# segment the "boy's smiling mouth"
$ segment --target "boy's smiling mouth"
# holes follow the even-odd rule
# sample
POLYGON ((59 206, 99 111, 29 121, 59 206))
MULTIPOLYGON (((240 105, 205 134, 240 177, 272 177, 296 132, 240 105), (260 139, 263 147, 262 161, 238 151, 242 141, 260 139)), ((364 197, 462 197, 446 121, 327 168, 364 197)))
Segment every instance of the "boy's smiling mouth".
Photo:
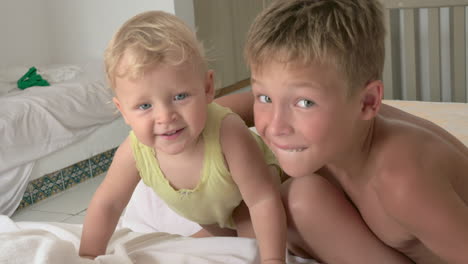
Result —
POLYGON ((289 152, 301 152, 308 148, 305 147, 291 146, 286 145, 282 145, 271 142, 272 146, 277 149, 282 151, 289 152))
POLYGON ((305 150, 305 148, 297 148, 295 149, 281 149, 288 152, 301 152, 305 150))

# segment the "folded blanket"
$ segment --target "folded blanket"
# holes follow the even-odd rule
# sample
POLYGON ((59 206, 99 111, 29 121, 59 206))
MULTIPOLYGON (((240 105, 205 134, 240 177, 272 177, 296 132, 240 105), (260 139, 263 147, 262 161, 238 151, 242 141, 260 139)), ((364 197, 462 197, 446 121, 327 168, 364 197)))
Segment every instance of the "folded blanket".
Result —
POLYGON ((115 232, 109 243, 106 255, 100 256, 93 260, 79 257, 78 253, 81 231, 81 225, 58 223, 24 222, 13 222, 8 216, 0 215, 0 263, 7 264, 18 264, 22 263, 29 264, 42 264, 46 263, 55 264, 76 264, 99 263, 103 264, 158 263, 179 264, 177 263, 212 264, 228 263, 237 264, 259 263, 258 249, 255 240, 245 238, 223 237, 201 238, 192 238, 164 233, 150 233, 144 234, 133 232, 129 229, 120 229, 115 232))

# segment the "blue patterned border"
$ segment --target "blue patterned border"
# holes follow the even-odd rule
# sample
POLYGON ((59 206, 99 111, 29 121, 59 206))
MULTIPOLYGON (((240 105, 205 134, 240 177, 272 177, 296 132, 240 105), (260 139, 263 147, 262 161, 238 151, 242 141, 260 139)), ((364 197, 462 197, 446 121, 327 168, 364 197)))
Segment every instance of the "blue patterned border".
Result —
POLYGON ((17 210, 24 208, 70 188, 80 183, 106 172, 112 161, 115 152, 117 148, 112 149, 96 155, 88 159, 84 160, 62 169, 48 174, 29 182, 27 188, 19 205, 17 210))

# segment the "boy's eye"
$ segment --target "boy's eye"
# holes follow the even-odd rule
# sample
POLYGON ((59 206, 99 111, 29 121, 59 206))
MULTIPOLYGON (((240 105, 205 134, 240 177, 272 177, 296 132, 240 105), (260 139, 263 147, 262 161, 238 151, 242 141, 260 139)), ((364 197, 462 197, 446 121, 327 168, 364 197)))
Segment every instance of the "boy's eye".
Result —
POLYGON ((178 95, 174 96, 174 100, 176 101, 185 99, 188 95, 187 93, 182 93, 180 94, 176 94, 178 95))
POLYGON ((301 107, 302 108, 307 108, 312 107, 315 103, 313 101, 305 99, 302 99, 297 102, 297 106, 301 107))
POLYGON ((258 98, 260 102, 265 103, 271 103, 271 98, 265 95, 259 95, 258 98))
POLYGON ((146 110, 152 107, 152 105, 150 104, 142 104, 137 107, 141 110, 146 110))

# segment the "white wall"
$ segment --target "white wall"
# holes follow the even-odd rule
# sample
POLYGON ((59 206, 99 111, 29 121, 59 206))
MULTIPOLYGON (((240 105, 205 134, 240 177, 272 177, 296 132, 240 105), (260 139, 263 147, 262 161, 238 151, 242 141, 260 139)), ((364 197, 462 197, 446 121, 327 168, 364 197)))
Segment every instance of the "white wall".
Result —
POLYGON ((51 35, 52 61, 57 62, 81 62, 96 59, 102 59, 104 49, 114 33, 122 23, 134 15, 147 10, 163 10, 174 14, 174 7, 173 0, 156 1, 154 0, 140 0, 136 1, 120 0, 83 0, 75 1, 71 0, 67 1, 61 0, 47 0, 47 6, 50 16, 48 20, 49 26, 52 30, 51 35))
POLYGON ((174 0, 174 14, 183 20, 195 31, 196 29, 195 22, 195 18, 194 5, 193 0, 174 0))
POLYGON ((44 62, 47 63, 49 59, 49 51, 47 43, 48 33, 46 22, 45 8, 41 1, 29 0, 0 0, 0 66, 16 64, 25 64, 30 63, 35 64, 44 62))
POLYGON ((134 1, 122 0, 16 0, 0 0, 0 66, 11 65, 36 65, 54 63, 83 63, 92 60, 102 60, 104 50, 112 35, 123 22, 138 13, 148 10, 163 10, 175 14, 174 0, 159 1, 155 0, 138 0, 134 1))

